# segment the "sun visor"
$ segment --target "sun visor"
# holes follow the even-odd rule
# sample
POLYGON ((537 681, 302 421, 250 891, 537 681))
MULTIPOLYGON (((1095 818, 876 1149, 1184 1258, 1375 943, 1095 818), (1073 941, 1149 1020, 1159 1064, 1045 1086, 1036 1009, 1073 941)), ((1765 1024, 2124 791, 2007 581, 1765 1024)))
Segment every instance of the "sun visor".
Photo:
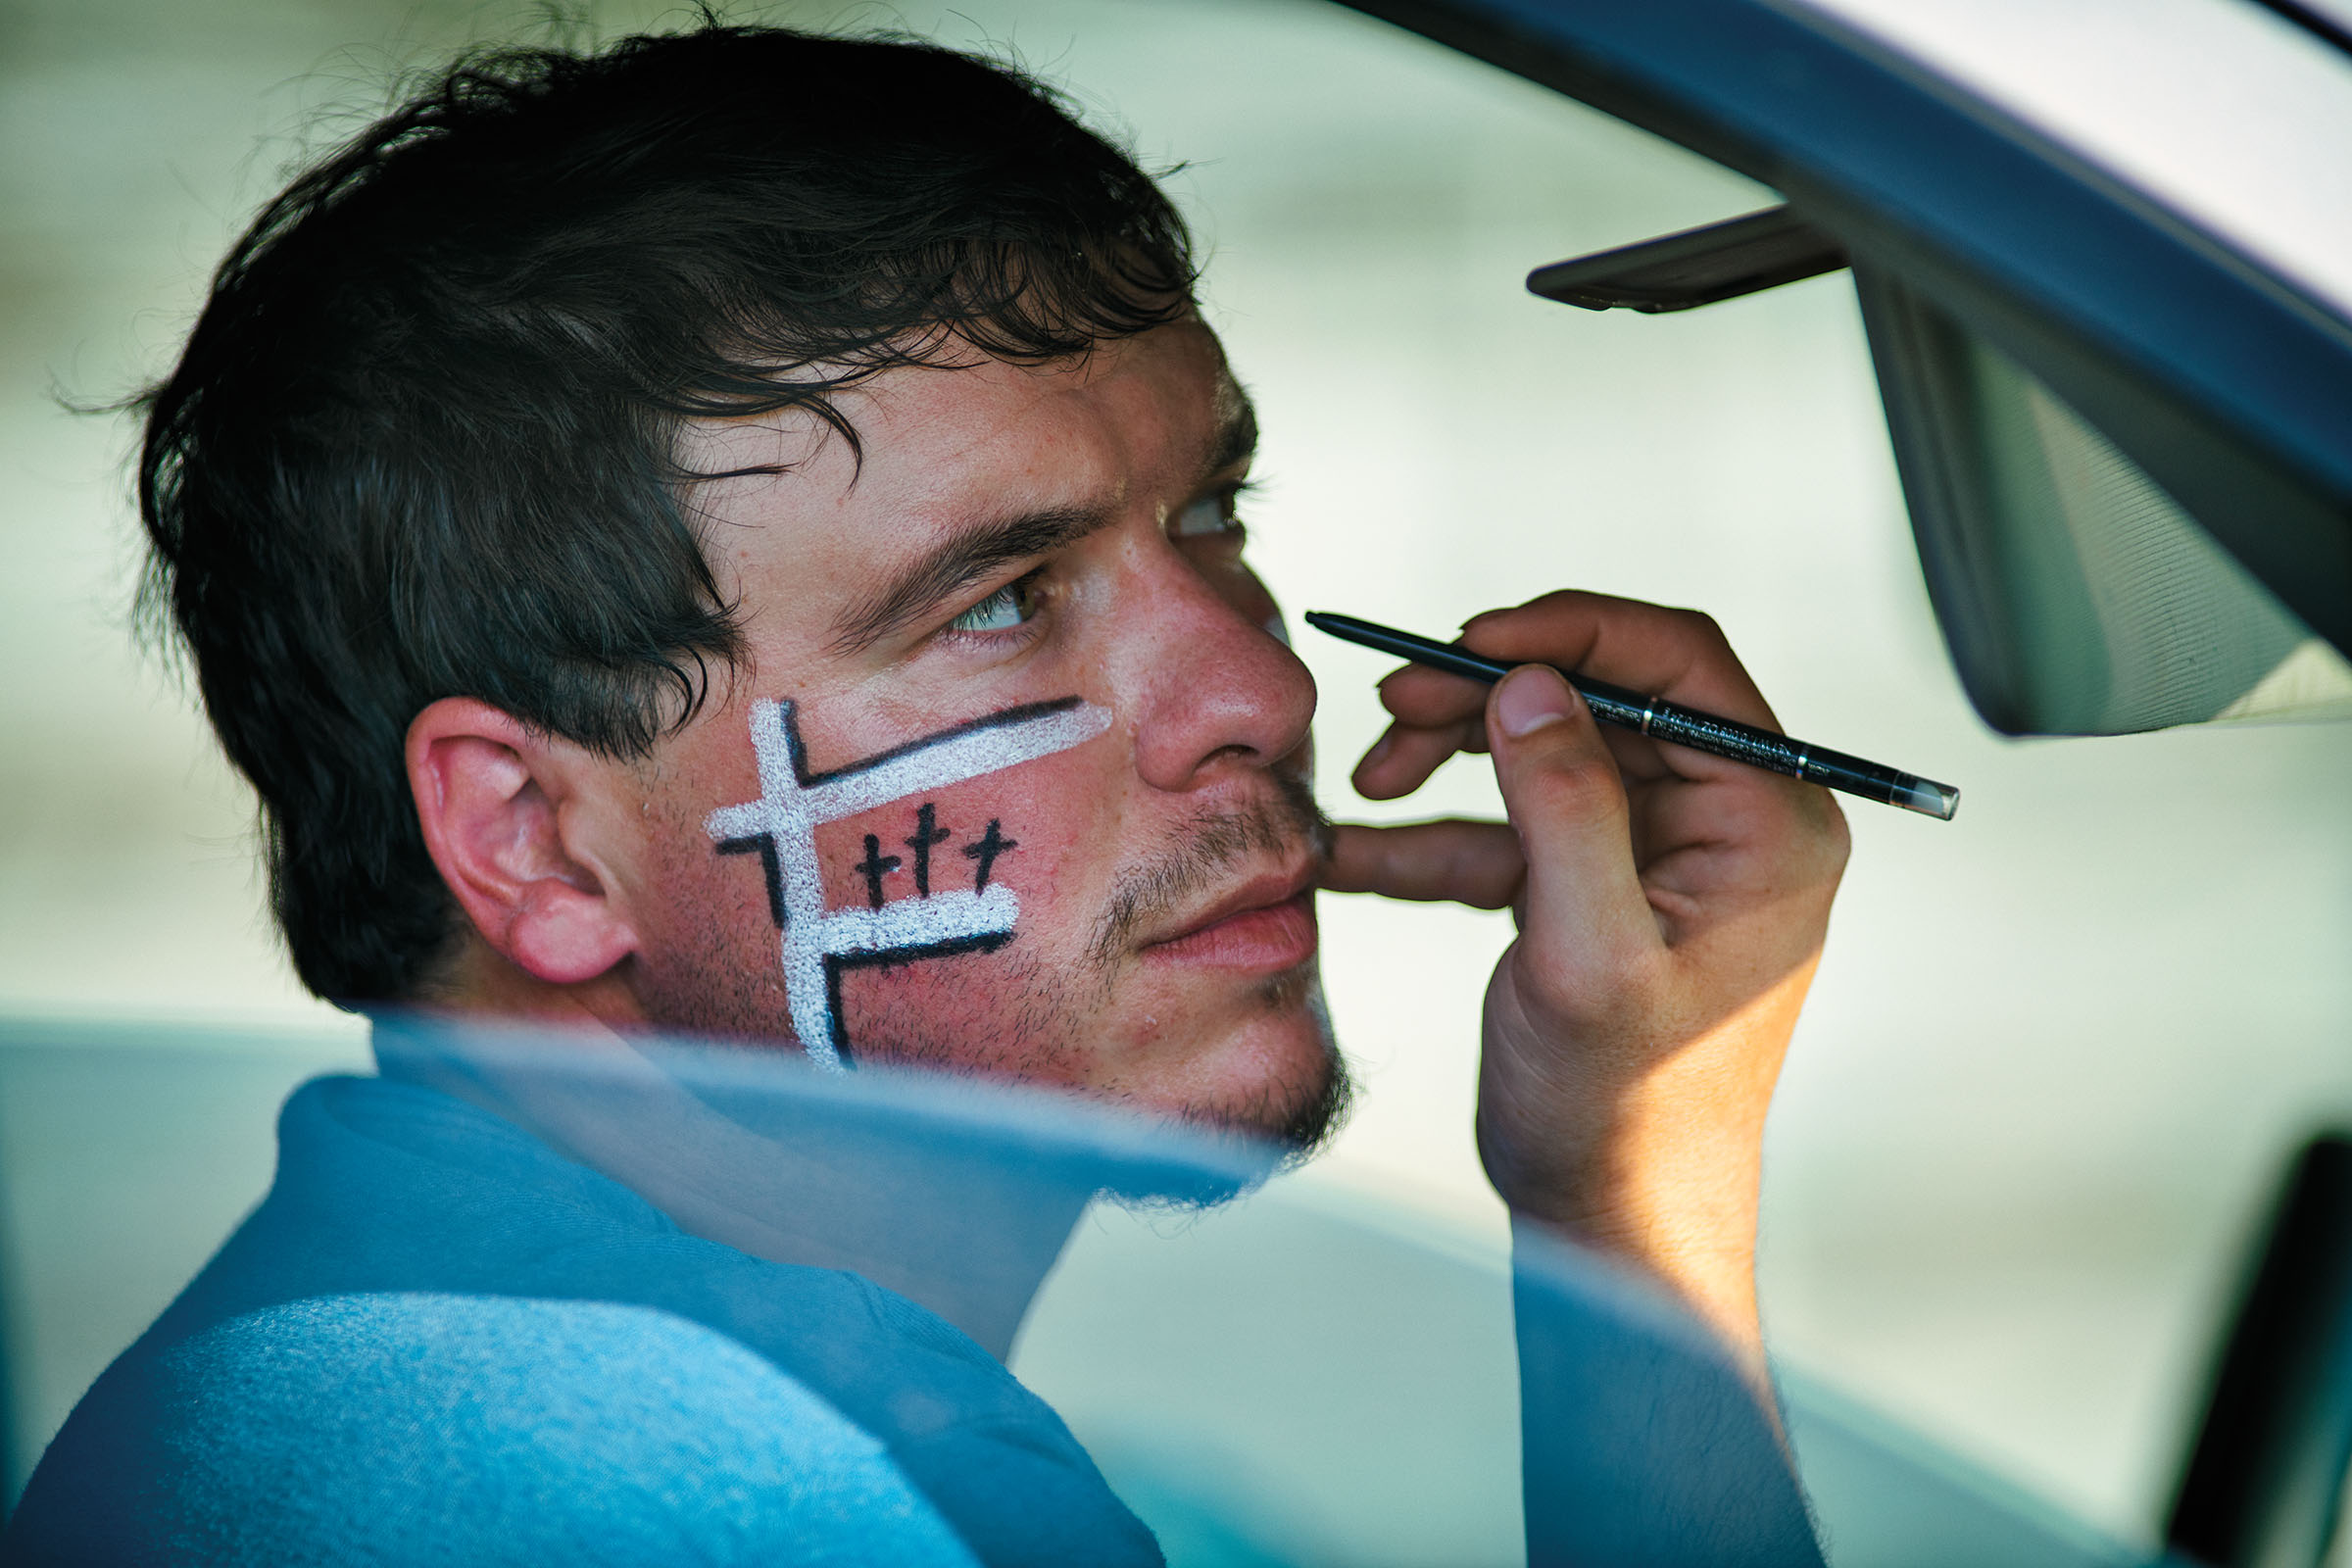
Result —
POLYGON ((1989 723, 2008 734, 2109 735, 2219 720, 2352 717, 2352 666, 2214 539, 2178 498, 2051 388, 1987 340, 1883 271, 1858 269, 1857 282, 1927 585, 1969 697, 1989 723))
POLYGON ((1842 245, 1806 222, 1784 205, 1724 221, 1538 268, 1527 278, 1527 288, 1539 296, 1590 310, 1628 309, 1650 315, 1695 308, 1829 272, 1847 265, 1842 245))

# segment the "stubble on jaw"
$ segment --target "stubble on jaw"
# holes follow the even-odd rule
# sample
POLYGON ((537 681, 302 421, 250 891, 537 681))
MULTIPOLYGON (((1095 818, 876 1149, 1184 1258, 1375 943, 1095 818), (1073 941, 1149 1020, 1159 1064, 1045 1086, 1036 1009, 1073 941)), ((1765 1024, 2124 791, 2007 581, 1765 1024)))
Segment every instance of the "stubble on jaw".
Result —
MULTIPOLYGON (((1107 998, 1123 968, 1134 960, 1137 937, 1183 914, 1187 905, 1211 890, 1227 872, 1255 858, 1291 859, 1302 847, 1317 864, 1330 855, 1333 831, 1304 775, 1279 770, 1270 775, 1275 797, 1236 809, 1197 813, 1181 830, 1180 842, 1170 851, 1119 874, 1088 955, 1107 998)), ((1303 1011, 1311 1018, 1321 1050, 1306 1078, 1296 1082, 1270 1074, 1240 1100, 1185 1105, 1168 1112, 1185 1124, 1268 1138, 1302 1159, 1324 1146, 1343 1127, 1353 1102, 1355 1085, 1331 1031, 1316 963, 1310 962, 1266 979, 1256 997, 1263 1014, 1278 1016, 1303 1011)))
POLYGON ((973 1078, 1047 1085, 1182 1125, 1221 1134, 1239 1134, 1275 1143, 1292 1158, 1303 1158, 1323 1147, 1345 1122, 1356 1086, 1331 1034, 1313 963, 1269 978, 1256 990, 1254 1016, 1280 1018, 1304 1012, 1311 1021, 1318 1049, 1300 1071, 1265 1074, 1241 1095, 1170 1104, 1145 1096, 1127 1085, 1085 1083, 1084 1069, 1097 1047, 1080 1028, 1068 978, 1016 944, 1004 952, 945 961, 994 964, 990 987, 1011 1021, 985 1043, 930 1013, 885 1006, 869 1010, 859 1021, 875 1038, 857 1053, 859 1060, 973 1078))

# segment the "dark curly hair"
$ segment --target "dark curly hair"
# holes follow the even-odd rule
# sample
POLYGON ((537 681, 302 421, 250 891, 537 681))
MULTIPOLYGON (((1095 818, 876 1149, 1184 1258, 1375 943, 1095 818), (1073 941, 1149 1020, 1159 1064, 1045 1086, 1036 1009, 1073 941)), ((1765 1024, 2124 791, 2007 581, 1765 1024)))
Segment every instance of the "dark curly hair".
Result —
POLYGON ((718 24, 627 39, 598 50, 513 49, 463 58, 271 201, 222 264, 175 369, 148 393, 137 494, 153 549, 141 603, 184 639, 210 718, 228 756, 258 790, 274 913, 302 980, 318 995, 354 1006, 414 997, 457 929, 458 914, 425 851, 404 774, 403 738, 416 713, 442 696, 469 695, 606 756, 637 756, 693 713, 740 650, 740 630, 705 558, 675 439, 682 421, 805 408, 857 443, 831 393, 895 366, 1061 359, 1174 318, 1189 309, 1196 271, 1182 219, 1132 160, 1076 122, 1055 93, 1012 69, 917 42, 718 24))

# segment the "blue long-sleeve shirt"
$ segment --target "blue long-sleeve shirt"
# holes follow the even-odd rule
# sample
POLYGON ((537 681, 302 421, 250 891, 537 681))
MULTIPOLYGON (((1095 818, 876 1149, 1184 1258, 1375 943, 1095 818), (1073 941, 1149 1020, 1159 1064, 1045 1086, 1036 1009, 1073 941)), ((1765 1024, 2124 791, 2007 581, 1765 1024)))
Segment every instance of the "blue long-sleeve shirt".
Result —
POLYGON ((328 1078, 298 1090, 281 1115, 279 1171, 270 1196, 168 1311, 91 1389, 42 1459, 10 1525, 7 1556, 24 1562, 711 1562, 910 1564, 1160 1563, 1152 1536, 1114 1495, 1060 1420, 975 1343, 935 1315, 857 1275, 768 1262, 684 1233, 643 1200, 487 1112, 428 1089, 386 1080, 328 1078))

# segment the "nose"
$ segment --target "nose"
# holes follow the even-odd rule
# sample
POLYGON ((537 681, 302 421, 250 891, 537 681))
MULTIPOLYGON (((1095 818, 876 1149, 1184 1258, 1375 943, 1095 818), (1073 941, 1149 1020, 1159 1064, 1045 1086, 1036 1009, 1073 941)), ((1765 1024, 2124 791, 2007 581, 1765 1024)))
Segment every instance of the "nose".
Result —
POLYGON ((1123 585, 1129 635, 1117 639, 1123 667, 1115 672, 1133 715, 1136 763, 1144 782, 1162 791, 1189 791, 1292 757, 1306 741, 1317 695, 1310 672, 1272 629, 1280 611, 1255 575, 1237 564, 1204 569, 1161 542, 1123 585))

